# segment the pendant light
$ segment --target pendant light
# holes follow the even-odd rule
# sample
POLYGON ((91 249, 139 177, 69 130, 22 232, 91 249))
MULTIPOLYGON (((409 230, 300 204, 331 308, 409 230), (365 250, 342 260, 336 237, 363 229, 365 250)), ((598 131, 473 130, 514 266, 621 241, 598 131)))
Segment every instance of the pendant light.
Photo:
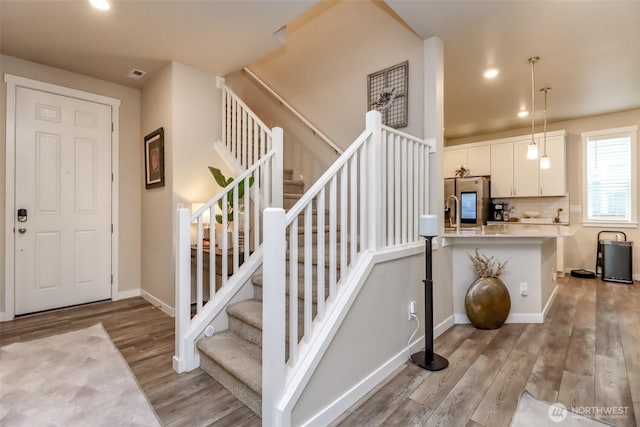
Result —
POLYGON ((535 64, 540 58, 536 56, 535 57, 531 57, 526 60, 526 64, 531 64, 531 141, 527 148, 527 159, 534 160, 538 158, 538 147, 535 141, 534 131, 535 121, 535 69, 534 71, 535 64))
POLYGON ((551 87, 546 87, 540 90, 540 92, 544 92, 544 119, 543 132, 544 136, 543 138, 544 144, 543 155, 540 159, 540 169, 550 169, 550 160, 547 154, 546 149, 547 143, 546 145, 547 129, 547 98, 548 92, 551 91, 551 87))

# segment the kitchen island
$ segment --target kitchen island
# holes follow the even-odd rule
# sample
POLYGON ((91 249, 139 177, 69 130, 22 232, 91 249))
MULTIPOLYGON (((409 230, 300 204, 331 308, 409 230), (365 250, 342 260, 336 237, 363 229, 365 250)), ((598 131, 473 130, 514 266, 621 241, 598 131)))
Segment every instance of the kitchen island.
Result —
POLYGON ((576 227, 540 225, 491 225, 478 228, 444 232, 441 246, 450 248, 452 272, 453 295, 455 323, 469 323, 464 306, 464 300, 468 287, 477 278, 468 255, 478 249, 481 254, 494 257, 498 260, 509 259, 505 273, 500 277, 509 290, 511 301, 511 308, 507 323, 542 323, 546 312, 550 306, 556 291, 557 270, 556 239, 572 236, 575 232, 576 227))

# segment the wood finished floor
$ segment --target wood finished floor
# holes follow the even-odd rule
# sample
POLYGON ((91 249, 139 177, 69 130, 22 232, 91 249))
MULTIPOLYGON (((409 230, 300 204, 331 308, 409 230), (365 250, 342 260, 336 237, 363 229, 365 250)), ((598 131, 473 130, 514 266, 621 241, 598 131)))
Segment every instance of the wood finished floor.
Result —
MULTIPOLYGON (((467 325, 455 325, 435 341, 436 351, 449 359, 450 367, 444 371, 429 373, 407 362, 381 385, 334 423, 341 426, 403 426, 426 425, 461 426, 508 426, 519 396, 525 388, 538 398, 571 406, 628 406, 628 418, 604 420, 619 426, 640 425, 640 380, 640 287, 569 278, 564 280, 543 324, 511 324, 494 331, 481 331, 467 325)), ((101 321, 127 361, 161 420, 166 426, 260 426, 260 419, 201 369, 180 376, 172 370, 171 361, 174 349, 174 320, 140 298, 134 298, 45 313, 0 324, 0 346, 84 328, 101 321)))
POLYGON ((481 331, 467 325, 455 325, 435 341, 435 351, 449 359, 449 369, 437 372, 429 372, 408 363, 399 368, 387 381, 362 399, 335 423, 340 426, 508 426, 515 410, 519 396, 526 389, 539 399, 563 404, 568 407, 627 407, 625 418, 602 418, 606 422, 619 426, 640 426, 640 287, 636 284, 630 286, 591 280, 566 278, 561 280, 558 292, 543 324, 508 324, 495 331, 481 331))
POLYGON ((206 373, 200 369, 184 374, 177 374, 172 368, 172 357, 174 353, 174 320, 141 298, 134 298, 113 302, 99 303, 35 315, 0 324, 0 346, 15 342, 26 341, 84 328, 101 322, 126 360, 164 426, 213 426, 222 427, 233 426, 252 427, 261 425, 260 420, 249 409, 206 373))

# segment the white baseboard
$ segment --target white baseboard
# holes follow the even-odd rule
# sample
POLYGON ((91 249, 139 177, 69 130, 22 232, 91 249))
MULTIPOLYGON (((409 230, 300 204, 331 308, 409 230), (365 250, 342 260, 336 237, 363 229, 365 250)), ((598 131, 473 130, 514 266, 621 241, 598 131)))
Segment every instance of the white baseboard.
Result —
POLYGON ((636 274, 632 276, 633 278, 633 280, 640 282, 640 274, 636 274))
POLYGON ((313 417, 301 425, 311 427, 323 427, 328 425, 337 418, 390 375, 399 367, 408 360, 407 354, 411 354, 411 347, 422 342, 423 337, 414 342, 411 346, 408 346, 390 359, 344 394, 334 401, 313 417))
POLYGON ((144 290, 141 290, 141 296, 146 300, 152 304, 171 317, 175 317, 175 309, 157 298, 144 290))
POLYGON ((5 312, 0 312, 0 322, 4 322, 9 321, 14 319, 12 318, 7 318, 5 312))
MULTIPOLYGON (((303 425, 311 427, 316 426, 324 426, 328 425, 342 414, 370 391, 383 381, 404 363, 408 361, 410 355, 420 350, 424 347, 424 336, 420 336, 404 349, 398 353, 353 387, 303 425)), ((453 315, 434 327, 434 338, 439 336, 455 324, 453 315)))
MULTIPOLYGON (((543 323, 544 317, 542 313, 511 313, 506 320, 505 323, 543 323)), ((455 314, 455 324, 469 324, 471 323, 466 314, 455 314)))
POLYGON ((455 322, 455 318, 453 314, 451 316, 447 318, 439 324, 434 327, 434 339, 438 337, 448 330, 450 327, 454 326, 455 322))
POLYGON ((556 295, 558 290, 558 286, 556 285, 553 290, 543 310, 542 314, 543 320, 551 305, 556 295))
POLYGON ((118 300, 126 299, 141 296, 141 289, 137 288, 139 289, 127 290, 129 291, 118 292, 117 299, 118 300))

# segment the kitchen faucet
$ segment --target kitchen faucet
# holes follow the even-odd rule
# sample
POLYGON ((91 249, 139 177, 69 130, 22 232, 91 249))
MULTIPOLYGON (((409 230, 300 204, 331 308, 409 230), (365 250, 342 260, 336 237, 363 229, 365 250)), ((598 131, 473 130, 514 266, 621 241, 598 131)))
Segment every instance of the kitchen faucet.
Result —
MULTIPOLYGON (((456 226, 456 231, 460 231, 460 222, 461 222, 460 217, 461 213, 460 210, 460 202, 457 196, 453 195, 449 195, 447 198, 447 204, 450 198, 452 198, 455 200, 456 214, 456 223, 455 228, 456 226)), ((453 226, 451 216, 449 216, 450 225, 453 226)))

